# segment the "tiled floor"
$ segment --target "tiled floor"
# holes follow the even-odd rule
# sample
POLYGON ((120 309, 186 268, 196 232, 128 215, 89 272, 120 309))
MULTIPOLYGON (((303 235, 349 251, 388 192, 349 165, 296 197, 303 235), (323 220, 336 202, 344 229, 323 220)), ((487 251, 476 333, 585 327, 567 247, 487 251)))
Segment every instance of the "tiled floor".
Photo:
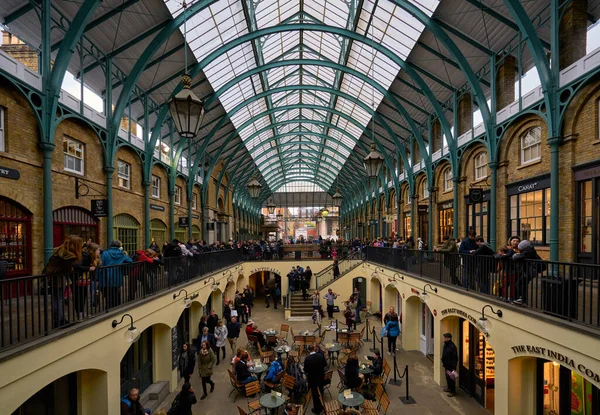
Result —
MULTIPOLYGON (((460 414, 469 415, 490 414, 473 399, 460 389, 456 397, 448 398, 442 390, 433 380, 433 363, 419 352, 414 351, 408 352, 402 350, 397 353, 397 364, 402 367, 409 364, 410 388, 410 394, 415 400, 417 404, 409 405, 403 405, 399 398, 405 394, 405 385, 397 386, 390 385, 386 386, 386 390, 391 400, 391 404, 387 414, 398 413, 420 415, 436 414, 451 415, 460 414)), ((246 397, 239 396, 234 403, 228 395, 231 389, 226 369, 230 368, 231 352, 227 350, 227 362, 215 367, 215 373, 211 379, 216 383, 215 391, 204 400, 198 402, 193 408, 193 415, 214 415, 237 414, 237 405, 247 411, 246 397)), ((261 330, 269 328, 278 328, 285 321, 282 307, 275 311, 272 307, 266 310, 263 302, 259 301, 253 311, 253 319, 258 325, 261 330)), ((296 333, 306 329, 314 330, 315 326, 309 321, 290 321, 290 325, 296 333)), ((196 371, 191 380, 198 400, 202 394, 202 386, 196 371)), ((183 381, 181 380, 176 391, 169 395, 160 407, 168 409, 171 403, 180 389, 183 381)), ((333 392, 338 382, 338 375, 335 371, 331 388, 333 392)), ((238 341, 238 345, 246 345, 246 337, 244 332, 238 341)), ((369 345, 365 345, 359 353, 359 357, 367 354, 369 345)), ((392 359, 386 352, 385 357, 392 366, 392 359)), ((334 338, 332 332, 327 334, 327 341, 334 338)), ((305 414, 311 414, 312 402, 305 414)), ((327 393, 324 400, 331 399, 327 393)), ((371 323, 377 320, 372 316, 371 323)))

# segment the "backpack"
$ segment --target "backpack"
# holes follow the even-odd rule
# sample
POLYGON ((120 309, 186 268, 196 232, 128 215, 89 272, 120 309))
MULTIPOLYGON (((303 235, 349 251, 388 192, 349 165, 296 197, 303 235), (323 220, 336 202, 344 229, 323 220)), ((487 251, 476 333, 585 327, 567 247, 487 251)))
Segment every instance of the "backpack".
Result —
POLYGON ((180 394, 177 394, 177 395, 173 401, 170 409, 168 410, 167 415, 178 415, 180 411, 180 394))

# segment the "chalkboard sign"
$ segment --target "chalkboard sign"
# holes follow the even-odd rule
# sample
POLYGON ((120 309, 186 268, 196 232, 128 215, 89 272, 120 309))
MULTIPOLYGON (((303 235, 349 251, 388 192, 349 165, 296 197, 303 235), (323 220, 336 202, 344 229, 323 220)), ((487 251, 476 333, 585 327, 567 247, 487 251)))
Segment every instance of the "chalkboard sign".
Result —
POLYGON ((178 223, 180 228, 185 228, 189 227, 189 224, 188 217, 179 217, 178 219, 178 223))
POLYGON ((107 199, 103 199, 101 200, 92 200, 91 203, 91 210, 94 217, 107 217, 108 201, 107 199))
POLYGON ((172 328, 172 369, 176 369, 178 367, 179 353, 180 349, 178 335, 178 330, 177 326, 176 326, 172 328))

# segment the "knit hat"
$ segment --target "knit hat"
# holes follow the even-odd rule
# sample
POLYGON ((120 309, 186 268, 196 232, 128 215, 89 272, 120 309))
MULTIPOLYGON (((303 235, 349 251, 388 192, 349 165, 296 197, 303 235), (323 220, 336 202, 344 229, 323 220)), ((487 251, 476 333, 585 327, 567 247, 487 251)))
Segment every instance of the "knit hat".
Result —
POLYGON ((507 245, 511 245, 512 240, 516 239, 520 241, 521 241, 521 238, 519 236, 515 235, 511 236, 508 240, 508 241, 507 245))
POLYGON ((525 249, 530 247, 531 245, 531 243, 527 240, 522 240, 518 245, 518 247, 519 251, 523 251, 525 249))

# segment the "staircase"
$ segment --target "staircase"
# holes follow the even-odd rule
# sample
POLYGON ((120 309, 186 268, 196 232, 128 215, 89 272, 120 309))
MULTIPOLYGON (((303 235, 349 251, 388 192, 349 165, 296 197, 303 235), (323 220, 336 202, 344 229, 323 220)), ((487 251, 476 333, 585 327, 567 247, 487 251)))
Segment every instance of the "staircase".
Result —
POLYGON ((301 291, 291 295, 291 317, 306 317, 310 318, 312 315, 312 298, 311 294, 308 295, 307 300, 303 300, 301 291))
MULTIPOLYGON (((363 263, 362 257, 360 253, 353 253, 346 258, 339 261, 338 264, 340 274, 338 278, 340 278, 357 267, 363 263)), ((334 282, 333 273, 333 264, 315 275, 315 279, 317 290, 321 291, 329 285, 334 282)))
POLYGON ((160 381, 152 384, 141 394, 140 398, 140 402, 143 408, 147 408, 154 412, 158 408, 160 403, 169 395, 169 382, 164 381, 160 381))

